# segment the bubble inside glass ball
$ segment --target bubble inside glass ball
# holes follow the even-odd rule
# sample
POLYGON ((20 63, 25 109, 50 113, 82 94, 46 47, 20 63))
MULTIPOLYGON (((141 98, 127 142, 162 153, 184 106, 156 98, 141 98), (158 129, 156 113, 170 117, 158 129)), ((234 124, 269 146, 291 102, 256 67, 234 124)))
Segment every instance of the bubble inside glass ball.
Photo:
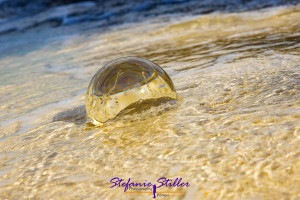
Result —
POLYGON ((119 113, 127 108, 142 102, 145 101, 159 99, 176 99, 177 95, 172 81, 165 71, 157 65, 146 59, 135 57, 124 57, 112 61, 103 66, 94 76, 91 81, 88 88, 86 102, 86 108, 87 116, 93 124, 98 125, 105 122, 110 119, 115 118, 119 113))

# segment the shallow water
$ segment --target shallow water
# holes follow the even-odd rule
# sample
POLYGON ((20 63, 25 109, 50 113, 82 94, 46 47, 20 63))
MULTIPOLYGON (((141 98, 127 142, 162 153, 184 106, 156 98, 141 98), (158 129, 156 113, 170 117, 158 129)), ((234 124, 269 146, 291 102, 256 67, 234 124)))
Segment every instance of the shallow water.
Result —
POLYGON ((299 96, 300 42, 300 6, 291 6, 236 13, 217 13, 204 15, 161 17, 102 30, 96 22, 51 28, 47 24, 23 31, 0 36, 1 103, 0 174, 0 199, 7 199, 143 199, 152 198, 151 194, 125 194, 122 188, 111 188, 110 178, 118 177, 139 182, 146 180, 154 182, 161 177, 174 178, 181 177, 192 185, 188 188, 165 188, 160 191, 182 191, 186 193, 168 194, 170 199, 300 199, 300 133, 299 128, 300 100, 299 96), (106 123, 102 128, 85 124, 85 92, 92 77, 103 63, 124 56, 137 56, 146 58, 160 65, 170 76, 180 97, 178 104, 167 104, 152 108, 142 113, 124 116, 106 123))

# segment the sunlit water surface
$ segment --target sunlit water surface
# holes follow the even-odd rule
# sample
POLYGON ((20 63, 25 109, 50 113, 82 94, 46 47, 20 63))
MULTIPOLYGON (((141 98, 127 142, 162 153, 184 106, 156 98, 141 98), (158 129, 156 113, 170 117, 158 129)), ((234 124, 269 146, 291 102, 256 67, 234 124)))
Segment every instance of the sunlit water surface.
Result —
POLYGON ((152 199, 152 194, 125 194, 122 188, 110 188, 112 177, 129 178, 134 182, 155 181, 160 177, 175 178, 180 177, 192 185, 188 188, 164 188, 157 191, 182 191, 186 193, 170 194, 169 199, 300 199, 300 119, 299 77, 300 65, 300 7, 281 7, 251 12, 216 14, 188 17, 164 17, 105 30, 97 28, 96 22, 48 29, 46 24, 21 33, 11 33, 0 37, 1 48, 0 65, 1 98, 0 173, 0 199, 152 199), (105 62, 124 56, 137 56, 146 58, 160 65, 171 77, 180 98, 177 104, 165 104, 137 114, 129 115, 108 122, 102 127, 93 126, 85 123, 85 92, 92 77, 105 62))

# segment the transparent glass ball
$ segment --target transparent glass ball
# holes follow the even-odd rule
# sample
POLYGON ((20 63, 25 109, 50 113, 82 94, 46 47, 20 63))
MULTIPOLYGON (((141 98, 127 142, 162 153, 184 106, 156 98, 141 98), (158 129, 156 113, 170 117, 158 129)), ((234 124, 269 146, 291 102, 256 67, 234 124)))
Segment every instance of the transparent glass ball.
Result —
POLYGON ((119 113, 127 108, 137 105, 143 101, 154 102, 151 100, 162 99, 176 99, 177 95, 172 81, 166 72, 157 65, 148 60, 137 57, 124 57, 112 61, 106 64, 95 74, 90 83, 87 91, 86 102, 86 111, 88 119, 95 125, 99 125, 107 121, 116 117, 119 113))

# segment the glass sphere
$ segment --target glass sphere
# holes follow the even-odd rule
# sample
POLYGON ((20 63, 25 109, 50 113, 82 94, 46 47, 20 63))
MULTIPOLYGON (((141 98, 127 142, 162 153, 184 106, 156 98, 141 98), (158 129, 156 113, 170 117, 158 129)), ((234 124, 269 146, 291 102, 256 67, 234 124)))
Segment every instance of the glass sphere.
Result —
POLYGON ((95 74, 90 83, 87 91, 86 102, 86 111, 88 119, 95 125, 99 125, 110 119, 115 118, 119 113, 127 108, 142 102, 155 99, 176 99, 177 95, 172 81, 166 72, 157 65, 148 60, 137 57, 124 57, 112 61, 106 64, 95 74))

